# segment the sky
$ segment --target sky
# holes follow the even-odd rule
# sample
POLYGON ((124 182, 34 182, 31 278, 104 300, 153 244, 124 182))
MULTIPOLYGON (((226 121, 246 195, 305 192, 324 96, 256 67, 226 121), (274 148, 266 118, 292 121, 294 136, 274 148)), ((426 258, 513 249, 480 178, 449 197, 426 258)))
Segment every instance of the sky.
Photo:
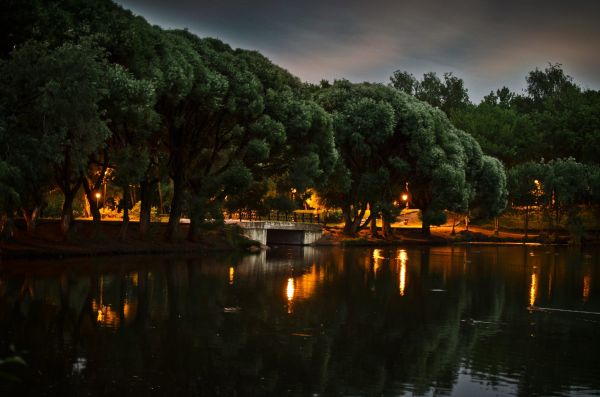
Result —
POLYGON ((235 47, 257 50, 304 81, 314 82, 344 78, 356 82, 366 81, 387 83, 394 70, 406 70, 419 78, 426 72, 451 72, 464 80, 472 101, 476 103, 492 90, 505 86, 519 93, 524 89, 526 74, 537 67, 543 70, 549 62, 562 64, 565 71, 583 88, 600 89, 600 1, 564 0, 466 0, 462 1, 446 0, 305 0, 301 1, 265 0, 116 0, 125 8, 164 28, 186 28, 201 37, 216 37, 235 47))

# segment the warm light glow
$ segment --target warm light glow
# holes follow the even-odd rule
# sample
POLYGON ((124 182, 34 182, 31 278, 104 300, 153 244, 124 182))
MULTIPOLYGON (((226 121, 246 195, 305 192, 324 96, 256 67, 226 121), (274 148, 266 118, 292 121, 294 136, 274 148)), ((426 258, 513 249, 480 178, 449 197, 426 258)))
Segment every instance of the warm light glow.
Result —
POLYGON ((288 301, 292 301, 293 300, 295 291, 294 280, 293 278, 288 278, 287 282, 286 293, 288 301))
POLYGON ((408 258, 406 250, 401 249, 399 252, 398 258, 400 262, 399 281, 399 292, 401 296, 404 296, 405 292, 406 282, 406 263, 408 258))
POLYGON ((377 260, 378 259, 384 259, 383 252, 381 249, 374 249, 373 254, 373 258, 377 260))
POLYGON ((125 299, 123 303, 123 316, 126 321, 130 320, 131 319, 132 311, 132 305, 129 301, 128 299, 125 299))
POLYGON ((532 308, 535 304, 537 295, 538 285, 538 281, 536 273, 532 273, 531 278, 530 288, 529 299, 529 304, 532 308))
POLYGON ((233 267, 229 267, 229 283, 231 286, 234 282, 235 271, 233 267))
POLYGON ((96 199, 100 199, 101 195, 102 194, 98 192, 96 193, 95 194, 96 199))
POLYGON ((98 324, 105 327, 114 328, 118 328, 120 324, 120 319, 116 312, 108 305, 104 305, 100 303, 96 302, 96 300, 92 300, 92 308, 96 315, 96 320, 98 324))
POLYGON ((383 255, 383 251, 380 249, 374 249, 373 253, 374 265, 374 271, 376 274, 381 266, 381 264, 382 260, 385 259, 383 255))
POLYGON ((137 273, 130 273, 130 278, 132 282, 133 286, 137 287, 139 282, 139 274, 137 273))
POLYGON ((590 293, 591 277, 590 275, 585 275, 583 279, 583 293, 582 295, 583 301, 585 304, 589 298, 590 293))
POLYGON ((286 292, 286 294, 288 302, 288 311, 287 309, 288 314, 292 314, 292 306, 295 292, 294 279, 290 277, 287 281, 286 292))
POLYGON ((406 202, 408 200, 408 196, 407 194, 403 194, 402 196, 402 200, 406 202))

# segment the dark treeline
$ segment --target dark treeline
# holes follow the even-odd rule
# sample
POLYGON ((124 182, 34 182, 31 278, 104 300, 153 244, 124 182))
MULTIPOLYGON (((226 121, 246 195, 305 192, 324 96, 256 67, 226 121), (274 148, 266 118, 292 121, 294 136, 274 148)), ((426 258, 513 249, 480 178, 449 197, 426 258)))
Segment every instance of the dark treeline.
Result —
POLYGON ((140 232, 146 233, 161 183, 170 185, 168 240, 180 239, 179 220, 185 214, 191 219, 188 238, 194 241, 205 219, 221 220, 223 211, 291 211, 314 191, 325 206, 342 210, 345 232, 352 235, 371 224, 376 235, 376 218, 382 218, 384 236, 400 208, 395 204, 402 193, 410 193, 410 202, 422 211, 424 232, 446 220, 446 210, 488 218, 498 216, 506 206, 508 190, 503 162, 512 167, 527 160, 565 158, 551 162, 534 163, 543 171, 526 181, 515 170, 512 180, 525 193, 512 197, 528 206, 535 178, 541 182, 558 219, 571 204, 598 202, 598 162, 598 92, 580 90, 558 67, 530 73, 527 95, 516 95, 504 89, 490 95, 478 106, 470 104, 462 80, 447 73, 442 81, 430 72, 420 82, 406 72, 395 72, 391 85, 339 81, 308 85, 254 51, 235 49, 216 39, 198 37, 184 30, 162 30, 107 0, 29 1, 2 2, 0 57, 0 203, 3 237, 11 237, 14 216, 23 216, 31 233, 52 189, 62 192, 61 230, 69 235, 75 197, 84 193, 96 226, 101 217, 95 195, 108 178, 123 191, 123 237, 127 234, 130 190, 135 189, 140 200, 140 232), (577 167, 585 170, 586 178, 576 177, 583 189, 562 201, 561 182, 555 176, 559 162, 567 174, 577 167))
POLYGON ((140 228, 148 228, 151 207, 159 181, 171 181, 173 193, 170 205, 169 240, 178 238, 180 218, 185 211, 191 218, 190 238, 194 238, 199 222, 207 217, 218 217, 225 199, 241 208, 255 206, 269 193, 269 200, 274 202, 292 189, 304 192, 326 176, 336 159, 331 116, 312 100, 307 87, 296 78, 254 51, 235 50, 215 39, 201 39, 185 31, 164 31, 108 1, 50 1, 14 2, 2 13, 10 32, 2 37, 0 150, 4 231, 10 231, 10 219, 17 210, 24 216, 31 231, 49 189, 58 187, 64 196, 61 226, 66 236, 72 219, 74 196, 83 188, 95 222, 100 222, 100 214, 93 196, 103 184, 108 170, 113 170, 114 182, 123 189, 123 236, 128 228, 128 189, 138 185, 141 197, 140 228))
POLYGON ((467 132, 477 140, 483 151, 501 160, 507 167, 509 200, 513 207, 517 208, 524 214, 524 228, 527 235, 529 214, 532 207, 541 208, 549 229, 556 229, 566 215, 568 228, 572 235, 581 237, 583 230, 581 208, 589 207, 595 218, 596 227, 600 226, 600 91, 580 88, 563 70, 561 64, 550 64, 543 70, 535 69, 526 76, 527 88, 521 93, 513 93, 506 87, 491 92, 477 105, 471 103, 462 79, 447 73, 441 79, 434 73, 426 73, 420 81, 408 72, 396 71, 391 78, 391 85, 400 90, 443 110, 455 126, 467 132))

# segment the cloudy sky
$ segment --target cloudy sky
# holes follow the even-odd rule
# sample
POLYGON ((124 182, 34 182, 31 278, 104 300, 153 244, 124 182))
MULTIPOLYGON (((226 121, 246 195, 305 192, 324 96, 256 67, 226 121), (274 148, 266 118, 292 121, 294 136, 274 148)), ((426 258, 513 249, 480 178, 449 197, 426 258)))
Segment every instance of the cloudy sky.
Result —
POLYGON ((563 64, 563 69, 585 88, 600 89, 600 1, 565 0, 484 0, 480 1, 428 0, 306 0, 302 1, 262 0, 116 0, 121 4, 152 23, 167 28, 187 28, 200 36, 216 37, 236 47, 258 50, 275 62, 306 81, 317 82, 323 79, 347 78, 352 81, 388 82, 394 70, 406 70, 419 77, 426 71, 451 72, 464 79, 472 100, 476 102, 491 90, 506 85, 517 92, 523 89, 527 72, 537 67, 543 68, 550 62, 563 64))

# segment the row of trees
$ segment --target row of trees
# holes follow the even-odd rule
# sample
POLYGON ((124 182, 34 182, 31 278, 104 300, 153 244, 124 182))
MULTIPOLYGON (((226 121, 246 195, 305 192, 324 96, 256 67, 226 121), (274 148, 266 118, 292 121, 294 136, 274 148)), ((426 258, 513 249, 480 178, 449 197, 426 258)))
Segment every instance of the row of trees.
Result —
MULTIPOLYGON (((15 211, 20 210, 33 231, 36 217, 44 203, 46 192, 56 186, 64 194, 61 228, 67 234, 72 217, 72 203, 77 191, 84 189, 95 222, 100 222, 100 214, 93 196, 102 184, 109 168, 114 170, 115 180, 122 190, 126 202, 131 185, 140 185, 141 205, 140 223, 143 230, 147 228, 157 183, 168 178, 174 184, 169 225, 169 239, 177 238, 180 217, 185 210, 192 218, 190 237, 194 237, 199 222, 209 213, 214 216, 225 197, 238 195, 249 188, 260 190, 268 181, 275 194, 295 188, 302 191, 315 184, 330 168, 335 156, 331 117, 312 100, 299 80, 255 52, 232 49, 218 40, 200 39, 186 31, 164 31, 125 11, 111 2, 45 2, 30 6, 12 10, 14 34, 7 36, 0 74, 2 124, 0 128, 3 210, 6 225, 15 211), (23 32, 22 26, 32 26, 23 32)), ((123 233, 127 231, 128 215, 125 203, 123 233)))
POLYGON ((292 190, 299 199, 316 190, 323 205, 342 209, 346 233, 353 234, 370 225, 377 234, 376 219, 382 217, 384 237, 399 209, 394 203, 409 185, 411 202, 422 211, 424 233, 429 233, 429 226, 444 223, 446 211, 496 218, 505 208, 509 189, 512 203, 526 210, 539 204, 554 214, 554 225, 570 210, 570 225, 579 222, 576 208, 583 204, 598 205, 597 176, 600 141, 600 92, 582 89, 556 65, 529 73, 525 92, 515 95, 505 87, 489 94, 478 106, 471 103, 462 80, 447 72, 441 80, 435 73, 426 73, 420 81, 407 72, 395 71, 389 85, 339 81, 307 85, 256 52, 232 48, 216 39, 201 39, 186 31, 159 29, 107 0, 92 3, 80 0, 70 2, 29 0, 10 4, 2 22, 8 29, 0 44, 0 200, 3 235, 11 234, 13 216, 20 212, 32 233, 51 189, 59 189, 64 198, 61 220, 62 231, 67 236, 73 216, 73 201, 79 190, 85 193, 95 224, 100 223, 100 212, 94 197, 110 173, 123 192, 123 237, 128 228, 129 189, 137 188, 141 199, 140 230, 146 233, 159 182, 172 184, 168 239, 178 239, 180 218, 186 213, 192 219, 188 238, 194 240, 204 219, 220 219, 223 210, 293 210, 292 190), (510 166, 508 183, 503 164, 510 166), (561 194, 563 184, 572 190, 561 194), (578 183, 556 182, 567 178, 578 183))
POLYGON ((374 225, 378 214, 382 215, 384 235, 389 233, 389 225, 399 209, 392 204, 405 189, 406 181, 410 186, 411 202, 422 210, 423 232, 429 235, 429 226, 445 223, 445 210, 465 212, 476 207, 486 216, 496 216, 505 208, 507 193, 504 167, 497 159, 484 155, 478 143, 469 135, 453 126, 443 112, 394 88, 376 84, 352 84, 346 81, 338 81, 331 85, 323 83, 316 95, 317 99, 334 118, 335 140, 339 155, 332 178, 333 183, 324 186, 319 192, 327 205, 341 208, 344 215, 346 233, 353 234, 370 223, 374 225), (371 209, 369 217, 363 222, 367 208, 371 209))
POLYGON ((550 64, 543 70, 535 69, 526 76, 527 86, 523 93, 515 93, 504 87, 490 93, 478 104, 471 103, 462 80, 448 73, 441 78, 434 73, 426 73, 420 81, 408 72, 398 71, 393 74, 390 85, 443 110, 455 126, 467 132, 477 140, 483 151, 500 159, 508 168, 508 180, 509 200, 515 208, 522 210, 524 217, 524 229, 527 234, 529 216, 532 208, 541 208, 549 229, 557 229, 566 215, 568 228, 576 236, 581 236, 583 229, 581 210, 585 206, 595 214, 596 224, 600 225, 600 219, 597 215, 600 204, 600 187, 597 179, 600 174, 600 91, 580 88, 563 70, 560 64, 550 64))
POLYGON ((343 209, 346 233, 353 234, 370 223, 376 229, 376 217, 381 214, 386 235, 395 210, 393 203, 407 182, 411 185, 411 201, 423 210, 424 231, 444 221, 444 210, 465 211, 476 207, 492 217, 501 212, 506 202, 506 177, 501 162, 484 154, 474 138, 453 126, 444 112, 397 89, 380 84, 354 84, 344 80, 315 86, 304 83, 256 52, 236 49, 212 38, 201 39, 186 31, 159 29, 107 0, 92 2, 78 0, 69 2, 29 0, 10 4, 4 16, 8 32, 1 40, 0 85, 0 195, 4 233, 10 233, 12 217, 20 211, 32 233, 49 190, 60 189, 64 198, 61 221, 62 232, 67 236, 73 216, 73 201, 78 191, 84 191, 95 223, 100 223, 100 213, 94 195, 105 181, 109 169, 124 193, 123 237, 128 229, 128 190, 136 186, 141 196, 140 229, 145 233, 159 182, 170 181, 173 187, 167 238, 178 239, 180 219, 185 212, 192 219, 188 238, 194 240, 204 219, 220 219, 222 208, 264 211, 273 208, 292 208, 289 191, 305 198, 309 189, 316 190, 325 204, 343 209), (372 215, 364 219, 368 207, 372 215))

